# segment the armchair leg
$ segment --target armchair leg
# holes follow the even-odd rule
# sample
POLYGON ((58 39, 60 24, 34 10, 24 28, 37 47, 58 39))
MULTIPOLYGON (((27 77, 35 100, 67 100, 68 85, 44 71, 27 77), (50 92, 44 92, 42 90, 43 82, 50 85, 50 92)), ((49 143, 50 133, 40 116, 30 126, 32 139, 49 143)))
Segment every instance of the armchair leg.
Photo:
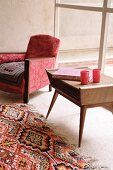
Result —
POLYGON ((29 101, 29 94, 27 93, 26 92, 23 96, 23 102, 27 104, 29 101))
POLYGON ((29 89, 28 91, 29 87, 29 61, 27 58, 25 61, 25 72, 24 76, 25 82, 25 88, 23 98, 24 103, 28 103, 29 101, 29 89))
POLYGON ((52 91, 52 87, 49 83, 49 91, 52 91))

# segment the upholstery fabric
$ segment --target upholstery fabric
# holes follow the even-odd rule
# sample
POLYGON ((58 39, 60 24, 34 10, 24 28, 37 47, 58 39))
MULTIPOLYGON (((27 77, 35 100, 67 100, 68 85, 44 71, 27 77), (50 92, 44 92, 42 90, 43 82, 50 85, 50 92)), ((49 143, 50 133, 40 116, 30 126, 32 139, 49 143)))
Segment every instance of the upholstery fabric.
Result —
POLYGON ((30 70, 29 76, 30 74, 29 79, 29 93, 31 93, 35 91, 37 89, 39 89, 49 84, 48 76, 47 76, 45 68, 47 69, 51 69, 54 68, 54 64, 56 59, 55 56, 53 59, 53 57, 51 58, 41 58, 33 60, 30 60, 30 68, 29 72, 30 70), (36 68, 39 67, 39 69, 36 68))
POLYGON ((41 35, 35 35, 31 37, 28 45, 26 58, 30 58, 45 57, 55 57, 57 55, 59 47, 60 40, 57 38, 53 37, 49 35, 43 35, 39 34, 41 35))
POLYGON ((32 110, 29 105, 17 104, 9 105, 11 104, 7 105, 0 105, 0 169, 5 170, 91 170, 90 166, 86 163, 84 159, 82 159, 80 155, 73 150, 71 146, 64 142, 62 138, 55 134, 55 133, 49 125, 45 121, 44 117, 37 112, 32 110))
POLYGON ((24 61, 26 54, 24 53, 0 53, 0 64, 3 63, 9 62, 20 61, 24 61))
POLYGON ((22 94, 24 94, 25 86, 25 81, 23 78, 21 85, 19 86, 12 85, 7 83, 0 82, 0 90, 2 90, 8 92, 22 94))

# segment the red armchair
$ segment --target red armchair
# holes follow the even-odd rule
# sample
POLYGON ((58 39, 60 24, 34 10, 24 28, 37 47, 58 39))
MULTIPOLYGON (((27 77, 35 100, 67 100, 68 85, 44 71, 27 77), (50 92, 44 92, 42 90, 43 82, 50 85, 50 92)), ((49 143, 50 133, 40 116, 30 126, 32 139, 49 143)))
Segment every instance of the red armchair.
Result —
MULTIPOLYGON (((0 56, 0 90, 6 91, 9 92, 18 93, 23 95, 23 99, 24 103, 28 103, 29 99, 29 94, 30 94, 39 89, 47 85, 49 85, 49 81, 46 73, 46 69, 50 69, 54 68, 56 61, 56 55, 57 57, 60 41, 58 38, 48 35, 44 35, 40 34, 31 37, 28 44, 27 51, 26 53, 19 53, 21 54, 15 53, 1 53, 0 56)), ((51 89, 49 86, 49 90, 51 89)))

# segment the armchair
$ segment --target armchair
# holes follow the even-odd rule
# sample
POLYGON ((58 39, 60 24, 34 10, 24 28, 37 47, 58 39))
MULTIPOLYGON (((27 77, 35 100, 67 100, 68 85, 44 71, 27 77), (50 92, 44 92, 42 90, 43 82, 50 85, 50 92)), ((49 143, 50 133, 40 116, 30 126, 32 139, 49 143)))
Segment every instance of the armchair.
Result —
MULTIPOLYGON (((58 38, 48 35, 44 35, 41 34, 32 36, 31 35, 28 45, 26 53, 1 53, 0 56, 0 90, 16 93, 22 94, 24 103, 28 103, 29 99, 29 94, 30 94, 39 89, 49 84, 49 81, 46 73, 46 69, 50 69, 54 68, 58 51, 59 47, 60 41, 58 38)), ((51 90, 50 85, 49 87, 49 91, 51 90)))

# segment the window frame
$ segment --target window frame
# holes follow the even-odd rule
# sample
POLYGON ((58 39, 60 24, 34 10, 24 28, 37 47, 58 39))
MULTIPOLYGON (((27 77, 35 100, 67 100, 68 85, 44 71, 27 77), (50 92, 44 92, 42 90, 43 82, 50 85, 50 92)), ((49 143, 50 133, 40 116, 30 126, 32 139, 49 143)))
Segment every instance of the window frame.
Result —
POLYGON ((113 8, 110 8, 111 0, 103 0, 103 4, 102 7, 86 6, 70 4, 61 3, 60 4, 60 0, 55 0, 55 4, 54 17, 54 35, 59 37, 59 22, 60 10, 59 10, 60 8, 80 10, 88 11, 101 12, 102 14, 101 30, 100 37, 99 53, 98 68, 99 68, 104 72, 105 63, 105 59, 107 44, 108 25, 109 17, 109 13, 113 13, 113 8))

